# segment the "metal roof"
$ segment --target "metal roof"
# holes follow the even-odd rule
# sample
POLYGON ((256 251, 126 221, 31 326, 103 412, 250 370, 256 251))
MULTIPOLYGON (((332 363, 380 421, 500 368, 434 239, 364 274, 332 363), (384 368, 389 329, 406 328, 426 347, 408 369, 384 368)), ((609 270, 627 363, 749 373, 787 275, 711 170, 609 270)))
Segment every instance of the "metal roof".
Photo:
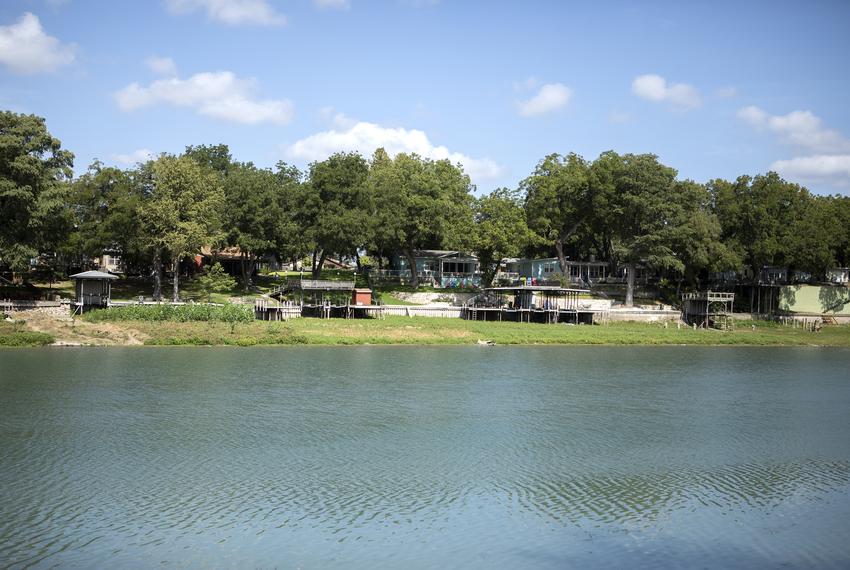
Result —
POLYGON ((104 272, 100 271, 93 270, 91 271, 87 271, 69 276, 74 279, 118 279, 118 277, 109 273, 104 272))
POLYGON ((489 291, 530 291, 547 292, 564 293, 568 292, 583 293, 589 293, 590 291, 586 289, 577 289, 565 288, 556 286, 532 285, 534 286, 523 285, 515 286, 491 287, 484 290, 489 291))

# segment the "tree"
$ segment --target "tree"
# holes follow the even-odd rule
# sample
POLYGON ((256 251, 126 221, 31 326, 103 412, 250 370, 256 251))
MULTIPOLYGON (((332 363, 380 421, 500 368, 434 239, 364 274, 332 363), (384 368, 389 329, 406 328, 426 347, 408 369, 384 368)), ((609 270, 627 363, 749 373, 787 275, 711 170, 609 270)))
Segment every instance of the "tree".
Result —
MULTIPOLYGON (((721 223, 723 241, 734 250, 751 271, 753 285, 758 285, 762 269, 766 266, 776 265, 787 266, 793 257, 792 240, 795 223, 804 196, 802 187, 786 182, 774 172, 753 177, 741 176, 733 183, 722 180, 713 180, 708 184, 713 200, 715 211, 721 223)), ((755 286, 751 292, 751 309, 755 310, 755 286)))
POLYGON ((227 205, 222 216, 227 243, 232 246, 237 246, 240 251, 243 289, 247 292, 250 288, 253 268, 257 256, 276 252, 283 228, 286 224, 284 202, 279 195, 282 188, 277 177, 269 170, 259 169, 250 163, 240 163, 232 166, 224 180, 224 192, 227 205))
POLYGON ((211 266, 207 266, 203 271, 202 275, 196 279, 200 290, 207 299, 211 303, 212 293, 221 292, 226 292, 232 290, 236 284, 236 280, 224 270, 220 263, 217 262, 211 266))
POLYGON ((786 257, 790 268, 804 270, 819 279, 825 279, 828 272, 836 262, 838 245, 842 237, 842 231, 846 231, 841 225, 836 201, 827 196, 813 196, 804 189, 800 189, 800 198, 789 238, 789 251, 786 257))
POLYGON ((187 146, 184 151, 183 155, 193 160, 203 167, 215 172, 224 177, 236 165, 233 161, 228 145, 224 144, 208 145, 187 146))
POLYGON ((64 183, 72 177, 73 153, 61 149, 61 143, 48 132, 43 118, 4 111, 0 113, 0 262, 7 264, 14 270, 20 271, 28 268, 29 260, 46 249, 52 249, 64 239, 63 232, 68 226, 53 223, 63 210, 68 192, 68 185, 64 183))
POLYGON ((568 271, 565 252, 565 246, 578 237, 578 233, 583 224, 589 222, 594 212, 595 188, 591 183, 590 165, 582 158, 573 153, 563 156, 552 153, 539 162, 531 175, 520 183, 520 189, 526 193, 525 208, 529 227, 542 238, 543 242, 555 248, 562 273, 566 275, 568 271))
POLYGON ((370 241, 371 213, 370 197, 367 186, 368 165, 363 157, 356 153, 337 153, 325 160, 310 165, 308 182, 303 189, 303 200, 299 220, 311 239, 313 250, 312 272, 314 280, 319 277, 326 258, 329 254, 354 257, 370 241))
POLYGON ((698 288, 702 277, 707 277, 707 273, 734 269, 740 265, 740 258, 721 241, 721 228, 719 220, 712 210, 711 195, 706 186, 687 180, 676 183, 674 193, 683 206, 673 211, 680 217, 672 220, 672 248, 676 255, 682 262, 682 269, 676 272, 678 277, 677 298, 680 291, 683 279, 698 288))
MULTIPOLYGON (((169 253, 173 268, 173 301, 179 300, 179 264, 182 257, 198 252, 202 246, 216 242, 220 237, 220 214, 224 204, 224 195, 219 177, 190 158, 162 155, 149 165, 151 183, 149 194, 141 204, 138 212, 147 245, 154 251, 155 265, 163 254, 169 253)), ((155 282, 154 296, 158 299, 160 293, 155 282)))
POLYGON ((118 249, 126 263, 139 255, 137 242, 138 236, 138 226, 135 214, 141 195, 132 172, 106 166, 95 160, 85 173, 72 183, 67 210, 72 228, 66 242, 59 249, 85 267, 93 257, 101 255, 106 249, 118 249))
POLYGON ((519 256, 522 250, 535 239, 535 235, 528 229, 521 199, 516 191, 500 187, 489 194, 475 200, 473 204, 475 227, 475 245, 474 249, 478 256, 482 272, 482 286, 487 287, 491 285, 499 266, 504 258, 519 256))
POLYGON ((413 251, 429 247, 442 247, 470 251, 474 245, 473 232, 471 182, 459 165, 452 165, 448 160, 434 161, 411 154, 400 153, 392 160, 383 149, 378 149, 374 154, 369 174, 369 184, 373 193, 375 226, 382 246, 402 253, 407 260, 411 271, 411 285, 416 289, 419 283, 413 251))
POLYGON ((833 198, 834 204, 834 210, 837 223, 839 229, 834 246, 834 255, 837 264, 842 267, 850 267, 850 197, 839 197, 837 196, 833 198))
POLYGON ((676 171, 658 162, 656 155, 619 155, 611 151, 601 154, 594 165, 598 191, 604 194, 606 209, 598 213, 613 239, 612 253, 626 266, 627 275, 626 306, 632 306, 634 301, 635 270, 638 265, 654 268, 667 269, 682 273, 685 268, 683 260, 675 251, 676 242, 696 205, 688 202, 688 197, 677 192, 676 171))

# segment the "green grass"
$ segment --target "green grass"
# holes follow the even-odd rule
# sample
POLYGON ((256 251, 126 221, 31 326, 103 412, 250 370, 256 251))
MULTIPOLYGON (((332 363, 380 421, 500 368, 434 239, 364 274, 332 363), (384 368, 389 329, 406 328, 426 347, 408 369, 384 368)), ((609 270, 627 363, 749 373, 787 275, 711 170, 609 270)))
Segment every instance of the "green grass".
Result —
POLYGON ((55 340, 53 336, 45 333, 30 331, 26 330, 22 324, 5 322, 0 322, 0 347, 31 347, 42 346, 52 344, 55 340))
POLYGON ((779 326, 757 324, 754 332, 749 325, 733 332, 684 328, 677 330, 675 326, 641 323, 614 323, 602 326, 583 325, 579 326, 497 322, 479 322, 448 318, 406 317, 388 317, 384 319, 328 319, 299 318, 284 322, 253 321, 237 324, 231 333, 230 325, 222 322, 122 321, 126 325, 148 336, 147 345, 289 345, 293 344, 332 345, 396 344, 401 345, 452 345, 475 344, 480 340, 488 340, 500 345, 732 345, 755 346, 835 346, 850 347, 850 326, 830 326, 817 333, 779 326))
POLYGON ((381 303, 387 305, 407 305, 411 306, 418 305, 420 304, 404 300, 393 295, 391 292, 381 290, 376 293, 379 295, 381 303))

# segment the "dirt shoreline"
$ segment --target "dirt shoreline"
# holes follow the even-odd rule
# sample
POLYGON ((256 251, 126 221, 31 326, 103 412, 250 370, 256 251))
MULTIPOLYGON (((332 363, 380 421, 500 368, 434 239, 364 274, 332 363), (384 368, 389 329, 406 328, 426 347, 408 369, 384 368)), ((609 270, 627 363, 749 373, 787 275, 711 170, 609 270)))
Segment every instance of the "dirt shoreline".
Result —
POLYGON ((116 325, 111 323, 91 323, 82 319, 71 317, 66 308, 41 308, 13 313, 12 318, 18 321, 24 321, 29 330, 48 334, 54 337, 55 341, 48 346, 141 346, 149 336, 129 327, 116 325))

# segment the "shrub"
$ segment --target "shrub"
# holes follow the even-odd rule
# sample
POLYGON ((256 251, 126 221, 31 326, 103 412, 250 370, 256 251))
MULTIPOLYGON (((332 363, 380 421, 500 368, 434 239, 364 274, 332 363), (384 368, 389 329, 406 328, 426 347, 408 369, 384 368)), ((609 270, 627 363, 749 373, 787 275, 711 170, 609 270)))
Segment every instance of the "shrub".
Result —
POLYGON ((11 347, 43 346, 54 343, 55 338, 51 335, 46 333, 26 331, 16 331, 4 334, 0 331, 0 346, 11 347))
POLYGON ((253 309, 249 306, 245 306, 226 303, 222 305, 195 304, 181 305, 160 304, 152 305, 131 305, 95 311, 86 314, 85 318, 93 322, 114 321, 135 321, 158 322, 167 321, 176 322, 215 321, 229 323, 233 327, 237 323, 251 323, 254 319, 253 309))

